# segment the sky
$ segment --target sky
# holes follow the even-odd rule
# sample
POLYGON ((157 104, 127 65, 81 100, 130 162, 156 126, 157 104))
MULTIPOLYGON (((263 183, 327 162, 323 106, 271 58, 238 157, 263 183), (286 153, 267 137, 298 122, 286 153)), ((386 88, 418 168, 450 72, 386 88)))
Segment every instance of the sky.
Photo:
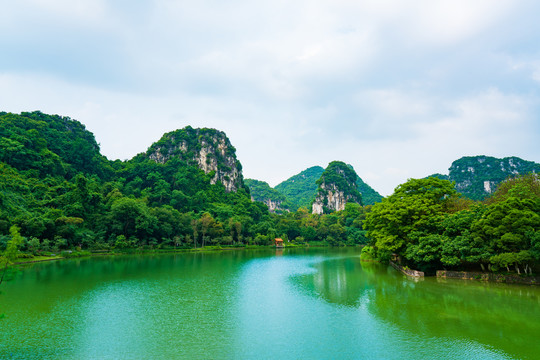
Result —
POLYGON ((243 166, 244 177, 267 181, 271 187, 313 165, 326 166, 330 161, 339 160, 351 164, 361 178, 384 196, 409 178, 421 178, 437 172, 447 174, 452 161, 464 156, 485 155, 499 157, 515 156, 540 163, 540 2, 532 0, 417 0, 334 0, 328 1, 238 0, 156 1, 98 0, 0 0, 0 111, 17 113, 34 110, 71 117, 83 123, 94 135, 108 159, 128 159, 145 150, 165 133, 187 126, 216 128, 227 133, 243 166))

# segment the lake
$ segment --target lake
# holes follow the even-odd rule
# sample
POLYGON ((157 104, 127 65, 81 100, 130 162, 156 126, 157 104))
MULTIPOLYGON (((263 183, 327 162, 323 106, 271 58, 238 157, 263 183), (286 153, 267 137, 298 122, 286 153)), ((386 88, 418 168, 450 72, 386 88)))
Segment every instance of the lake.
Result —
POLYGON ((24 267, 16 279, 1 286, 0 311, 7 315, 0 323, 0 358, 27 359, 59 358, 64 359, 432 359, 531 359, 540 357, 540 291, 538 287, 428 278, 418 281, 408 279, 390 267, 374 263, 361 263, 358 249, 241 250, 203 253, 111 256, 38 263, 24 267))

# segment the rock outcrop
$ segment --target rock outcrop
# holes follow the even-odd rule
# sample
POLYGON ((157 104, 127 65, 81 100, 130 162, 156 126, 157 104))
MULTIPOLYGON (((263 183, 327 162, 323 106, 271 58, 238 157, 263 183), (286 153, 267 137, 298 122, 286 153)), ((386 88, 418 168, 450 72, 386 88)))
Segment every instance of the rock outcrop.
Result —
POLYGON ((465 196, 475 200, 482 200, 494 192, 497 188, 499 184, 509 177, 531 173, 540 173, 540 164, 515 157, 509 157, 501 159, 487 156, 474 156, 470 157, 463 157, 453 162, 449 170, 449 175, 434 174, 433 176, 444 179, 455 181, 456 190, 465 196))
MULTIPOLYGON (((318 193, 318 187, 317 183, 325 169, 319 166, 313 166, 293 176, 279 184, 274 188, 284 195, 291 207, 291 211, 294 211, 300 207, 304 207, 308 208, 312 207, 313 202, 318 193)), ((358 176, 356 183, 357 188, 362 197, 362 203, 365 205, 372 205, 377 202, 381 201, 383 197, 376 191, 367 184, 358 176)))
POLYGON ((269 210, 274 213, 281 213, 290 211, 288 204, 285 196, 275 189, 271 188, 267 182, 251 179, 246 179, 245 182, 250 191, 252 201, 257 201, 262 202, 268 206, 269 210))
POLYGON ((274 201, 270 199, 265 199, 264 202, 268 207, 270 212, 277 213, 281 213, 279 212, 287 211, 281 207, 282 202, 280 201, 274 201))
POLYGON ((208 174, 214 173, 210 183, 215 184, 219 182, 223 184, 227 192, 234 192, 245 185, 243 183, 242 168, 240 163, 236 157, 236 150, 232 145, 224 132, 209 128, 195 129, 189 126, 173 132, 167 133, 157 142, 150 147, 146 154, 148 158, 159 163, 164 163, 174 157, 179 158, 190 165, 194 165, 208 174))
POLYGON ((318 188, 316 197, 312 204, 312 212, 316 214, 328 213, 334 211, 340 211, 345 209, 345 205, 349 202, 362 203, 362 198, 356 184, 358 176, 351 166, 339 161, 334 161, 329 164, 317 182, 318 188))

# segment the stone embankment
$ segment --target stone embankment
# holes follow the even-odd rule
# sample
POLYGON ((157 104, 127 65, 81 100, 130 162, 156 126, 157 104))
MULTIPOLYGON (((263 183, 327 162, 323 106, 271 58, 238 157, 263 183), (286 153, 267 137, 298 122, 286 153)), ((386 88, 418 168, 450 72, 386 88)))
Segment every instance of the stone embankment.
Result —
POLYGON ((437 278, 453 279, 474 280, 489 281, 493 282, 506 283, 516 283, 523 284, 540 285, 540 276, 529 276, 509 275, 488 273, 474 272, 446 271, 448 270, 438 270, 436 273, 437 278))
POLYGON ((416 270, 406 269, 399 265, 394 263, 395 262, 390 261, 389 264, 397 270, 408 276, 419 278, 420 277, 424 277, 424 272, 418 271, 416 270))

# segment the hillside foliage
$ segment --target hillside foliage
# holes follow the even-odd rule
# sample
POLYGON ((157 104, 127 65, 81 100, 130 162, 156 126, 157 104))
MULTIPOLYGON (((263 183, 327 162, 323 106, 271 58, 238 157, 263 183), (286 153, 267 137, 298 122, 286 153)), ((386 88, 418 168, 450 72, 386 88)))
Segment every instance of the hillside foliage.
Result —
POLYGON ((502 159, 481 155, 483 156, 473 156, 463 157, 453 162, 449 169, 449 175, 436 174, 430 176, 448 180, 455 182, 456 190, 468 198, 474 200, 484 200, 494 193, 498 185, 510 177, 514 177, 518 175, 525 175, 532 172, 536 173, 540 173, 540 164, 531 161, 527 161, 517 157, 507 157, 502 159))
POLYGON ((299 207, 288 200, 284 194, 273 188, 266 182, 252 179, 245 179, 244 181, 245 185, 249 188, 252 199, 255 201, 263 202, 269 206, 272 205, 276 207, 272 212, 279 213, 288 212, 299 207))
POLYGON ((533 267, 540 259, 540 180, 536 173, 510 179, 504 182, 489 200, 483 203, 463 200, 454 188, 454 184, 447 180, 432 178, 418 180, 412 179, 397 188, 393 194, 379 203, 374 205, 366 217, 365 227, 371 240, 371 246, 379 259, 389 259, 393 253, 406 265, 430 272, 443 268, 457 269, 471 267, 497 271, 502 269, 508 271, 514 270, 518 273, 531 273, 533 267))
POLYGON ((274 188, 284 195, 293 205, 293 211, 300 207, 304 207, 308 208, 314 199, 317 191, 317 181, 321 176, 325 169, 319 166, 313 166, 293 176, 279 184, 274 188))
POLYGON ((264 203, 250 200, 252 195, 288 201, 286 191, 305 202, 317 193, 315 175, 320 174, 319 184, 331 182, 345 186, 350 194, 358 196, 357 177, 353 169, 342 163, 330 164, 326 170, 317 167, 311 168, 273 189, 263 182, 247 181, 253 192, 244 183, 240 173, 237 191, 228 191, 215 176, 218 170, 224 180, 239 165, 234 149, 218 130, 188 128, 167 134, 146 152, 126 161, 111 161, 102 155, 94 136, 78 121, 62 116, 34 112, 17 114, 0 113, 0 252, 8 251, 11 260, 14 251, 37 255, 80 249, 87 250, 191 248, 210 245, 221 246, 271 245, 275 237, 282 237, 287 244, 368 245, 362 256, 384 260, 397 255, 405 265, 430 272, 440 268, 461 269, 474 267, 494 271, 511 271, 530 274, 540 259, 540 182, 537 174, 513 176, 502 182, 489 198, 481 202, 461 196, 452 182, 441 178, 412 179, 396 188, 395 193, 371 206, 348 202, 343 210, 321 215, 313 214, 304 206, 288 205, 291 212, 271 213, 264 203), (214 171, 204 172, 189 154, 200 150, 199 146, 217 149, 223 158, 214 171), (159 147, 160 158, 151 157, 159 147))
POLYGON ((362 203, 365 205, 372 205, 381 201, 382 201, 383 197, 382 195, 381 195, 376 191, 372 188, 359 177, 358 176, 356 183, 358 191, 361 193, 362 199, 362 203))
MULTIPOLYGON (((289 209, 293 211, 300 207, 310 207, 317 194, 318 187, 317 182, 321 177, 325 169, 319 166, 315 166, 307 169, 298 174, 293 176, 279 184, 274 188, 277 190, 284 195, 285 195, 287 200, 291 205, 289 209)), ((361 193, 362 199, 362 203, 365 205, 372 205, 377 202, 381 201, 383 197, 376 191, 367 184, 359 177, 356 179, 357 190, 361 193)))
MULTIPOLYGON (((101 155, 93 135, 79 122, 70 118, 34 112, 21 114, 1 113, 0 118, 1 141, 0 146, 0 251, 4 250, 11 237, 9 230, 13 225, 17 226, 24 239, 20 249, 30 253, 55 252, 71 249, 101 250, 131 248, 199 247, 205 245, 240 246, 251 244, 270 244, 276 236, 301 243, 307 240, 329 241, 335 244, 366 240, 357 233, 361 228, 361 224, 348 213, 329 219, 314 217, 307 221, 302 211, 281 216, 269 213, 267 206, 259 202, 252 202, 249 189, 242 184, 236 191, 228 192, 220 182, 213 183, 214 172, 205 173, 190 160, 191 147, 198 148, 198 143, 214 141, 217 132, 211 129, 199 131, 189 128, 169 134, 150 148, 148 152, 142 153, 127 161, 110 161, 101 155), (169 155, 160 162, 149 157, 157 148, 169 155), (311 223, 307 230, 302 230, 302 220, 311 223), (174 152, 182 146, 182 154, 174 152)), ((237 161, 233 149, 225 150, 226 155, 237 161)), ((218 164, 225 175, 228 164, 218 164)))

